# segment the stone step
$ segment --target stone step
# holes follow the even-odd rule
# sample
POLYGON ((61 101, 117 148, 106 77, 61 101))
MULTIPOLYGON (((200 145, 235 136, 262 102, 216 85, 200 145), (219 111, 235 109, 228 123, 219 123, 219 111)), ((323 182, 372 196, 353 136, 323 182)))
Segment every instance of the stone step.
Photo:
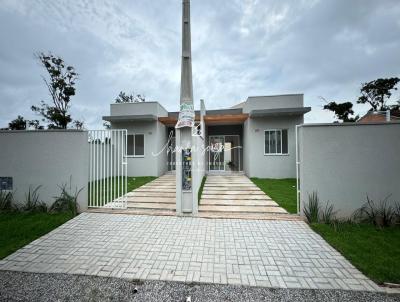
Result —
POLYGON ((176 204, 156 203, 145 203, 132 202, 128 203, 128 208, 131 209, 151 209, 170 210, 174 210, 174 212, 176 208, 176 204))
POLYGON ((267 196, 261 191, 240 191, 234 190, 227 191, 229 190, 223 191, 214 190, 208 189, 204 189, 202 194, 214 195, 218 194, 227 195, 258 195, 267 196))
POLYGON ((133 191, 126 194, 127 197, 158 197, 161 195, 164 197, 171 197, 175 198, 176 197, 176 193, 162 192, 163 193, 155 192, 147 192, 133 191))
POLYGON ((279 206, 277 203, 271 200, 235 200, 229 199, 231 200, 222 200, 214 199, 202 198, 200 202, 200 205, 208 205, 229 206, 253 206, 257 207, 262 206, 270 206, 275 207, 279 206))
POLYGON ((287 213, 285 210, 279 207, 261 206, 256 206, 258 207, 252 206, 220 206, 204 205, 200 205, 199 208, 199 212, 217 212, 224 213, 222 212, 233 213, 287 213))
POLYGON ((143 197, 137 196, 135 197, 128 197, 127 200, 128 202, 133 203, 161 203, 165 204, 166 203, 175 204, 176 202, 176 198, 172 197, 143 197))
POLYGON ((164 188, 143 188, 141 187, 137 189, 133 192, 146 192, 153 193, 157 192, 162 193, 175 193, 176 191, 176 189, 164 188))
MULTIPOLYGON (((203 189, 204 190, 208 189, 211 190, 223 191, 227 191, 232 189, 232 187, 230 188, 225 187, 221 186, 209 186, 205 185, 203 189)), ((261 191, 259 188, 255 187, 234 187, 234 190, 237 191, 261 191)))
POLYGON ((262 194, 264 195, 225 195, 224 193, 216 194, 209 194, 203 193, 201 198, 203 199, 207 199, 230 200, 263 200, 267 201, 272 200, 269 196, 262 194))
POLYGON ((303 221, 303 220, 300 216, 292 214, 270 213, 264 213, 260 214, 252 213, 221 213, 223 214, 216 212, 199 212, 198 217, 204 218, 221 219, 232 219, 265 220, 274 220, 297 221, 303 221))

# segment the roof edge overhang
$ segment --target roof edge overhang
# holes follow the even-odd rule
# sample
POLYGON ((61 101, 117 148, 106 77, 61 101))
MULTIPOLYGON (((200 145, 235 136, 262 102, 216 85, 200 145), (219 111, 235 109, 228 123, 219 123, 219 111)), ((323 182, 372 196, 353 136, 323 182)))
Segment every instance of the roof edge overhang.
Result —
POLYGON ((103 116, 103 120, 111 122, 118 122, 141 121, 155 121, 157 120, 157 116, 149 114, 150 115, 123 115, 117 116, 119 115, 113 116, 103 116))
POLYGON ((311 107, 296 107, 292 108, 283 108, 267 109, 251 110, 249 114, 250 118, 265 117, 274 116, 295 115, 303 115, 311 111, 311 107))

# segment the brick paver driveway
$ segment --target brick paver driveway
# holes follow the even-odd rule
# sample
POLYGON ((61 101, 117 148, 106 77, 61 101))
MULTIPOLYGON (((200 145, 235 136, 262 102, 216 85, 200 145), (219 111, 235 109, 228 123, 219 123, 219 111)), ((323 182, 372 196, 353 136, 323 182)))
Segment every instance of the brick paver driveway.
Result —
POLYGON ((81 274, 139 279, 169 280, 191 282, 208 282, 271 287, 370 290, 380 290, 377 286, 363 275, 302 221, 285 221, 185 218, 161 216, 141 216, 110 214, 84 213, 4 259, 0 263, 0 269, 46 273, 62 273, 81 274))

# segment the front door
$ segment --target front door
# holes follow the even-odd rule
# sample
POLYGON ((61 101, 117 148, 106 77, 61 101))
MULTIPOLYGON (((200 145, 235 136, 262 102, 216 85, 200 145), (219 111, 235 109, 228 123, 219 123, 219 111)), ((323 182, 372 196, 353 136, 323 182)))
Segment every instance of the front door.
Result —
POLYGON ((176 146, 176 142, 175 137, 171 137, 168 142, 167 155, 167 165, 168 171, 175 171, 176 169, 176 152, 175 148, 176 146))
POLYGON ((225 160, 224 162, 225 154, 224 149, 225 141, 224 136, 210 136, 209 139, 209 170, 212 171, 225 171, 225 160))

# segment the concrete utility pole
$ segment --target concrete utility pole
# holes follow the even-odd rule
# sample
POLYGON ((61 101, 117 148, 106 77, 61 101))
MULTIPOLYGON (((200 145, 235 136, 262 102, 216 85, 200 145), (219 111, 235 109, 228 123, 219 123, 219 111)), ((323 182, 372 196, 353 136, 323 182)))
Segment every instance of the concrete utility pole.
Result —
POLYGON ((190 12, 190 0, 183 0, 182 25, 182 50, 181 73, 181 81, 180 100, 180 104, 186 103, 193 105, 193 85, 192 80, 191 41, 191 35, 190 12))
POLYGON ((197 212, 197 203, 195 206, 193 196, 194 192, 193 188, 192 153, 193 149, 192 134, 192 128, 194 125, 194 115, 193 92, 192 73, 191 50, 191 37, 190 14, 190 0, 183 0, 182 13, 182 50, 181 73, 180 102, 180 108, 179 119, 176 128, 176 144, 177 148, 176 157, 176 209, 177 215, 188 214, 192 214, 197 212))

